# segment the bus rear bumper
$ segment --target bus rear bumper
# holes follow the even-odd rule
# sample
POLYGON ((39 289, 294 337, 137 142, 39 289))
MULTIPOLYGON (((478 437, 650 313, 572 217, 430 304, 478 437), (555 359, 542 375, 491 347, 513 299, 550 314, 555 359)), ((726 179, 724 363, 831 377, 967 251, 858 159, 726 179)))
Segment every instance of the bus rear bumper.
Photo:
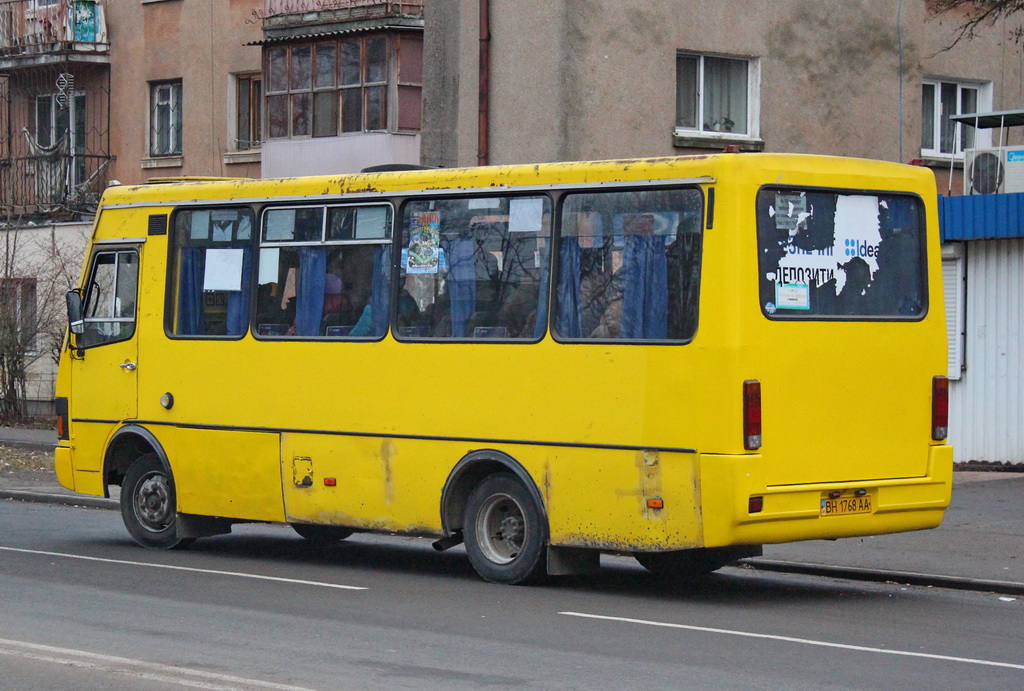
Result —
POLYGON ((929 448, 928 472, 922 477, 780 486, 767 486, 762 458, 758 456, 701 455, 700 470, 703 513, 704 544, 709 547, 742 544, 765 544, 883 534, 933 528, 939 525, 950 500, 952 484, 953 449, 950 445, 936 445, 929 448), (871 502, 870 512, 839 515, 822 515, 822 499, 832 492, 846 497, 854 495, 859 489, 871 502), (762 497, 762 510, 752 512, 751 498, 762 497))
POLYGON ((55 470, 57 479, 61 486, 67 489, 75 491, 74 476, 74 472, 72 460, 72 448, 58 445, 55 449, 55 470))

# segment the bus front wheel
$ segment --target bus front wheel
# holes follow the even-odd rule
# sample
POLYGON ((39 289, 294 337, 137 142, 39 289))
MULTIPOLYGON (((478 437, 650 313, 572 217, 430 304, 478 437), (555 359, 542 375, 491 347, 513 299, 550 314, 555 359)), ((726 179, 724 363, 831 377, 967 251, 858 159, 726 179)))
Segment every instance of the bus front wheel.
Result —
POLYGON ((173 549, 188 545, 193 540, 178 538, 176 527, 176 496, 173 480, 155 453, 149 453, 141 456, 132 463, 124 477, 120 499, 120 505, 123 522, 134 540, 144 547, 159 549, 173 549))
POLYGON ((546 529, 542 511, 520 481, 510 474, 500 473, 486 477, 471 492, 467 501, 464 528, 465 545, 471 564, 481 577, 493 583, 516 584, 541 581, 546 574, 546 529))

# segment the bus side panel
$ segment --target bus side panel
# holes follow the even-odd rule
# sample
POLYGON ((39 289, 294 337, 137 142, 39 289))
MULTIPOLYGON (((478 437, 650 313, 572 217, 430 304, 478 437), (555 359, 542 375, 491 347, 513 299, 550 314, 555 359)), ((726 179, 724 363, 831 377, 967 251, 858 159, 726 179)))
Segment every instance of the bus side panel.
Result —
POLYGON ((75 422, 72 431, 72 461, 74 472, 73 486, 76 492, 98 496, 106 496, 105 482, 103 477, 104 455, 113 428, 109 423, 92 423, 79 420, 75 422))
POLYGON ((175 482, 179 512, 191 514, 266 521, 284 521, 279 463, 279 434, 214 430, 177 429, 165 434, 162 440, 169 457, 175 482))
POLYGON ((338 525, 367 529, 441 536, 440 507, 441 493, 450 470, 472 448, 463 443, 304 433, 283 433, 281 447, 281 481, 284 486, 286 521, 338 525))
POLYGON ((546 451, 547 465, 543 490, 547 499, 551 541, 554 545, 624 550, 677 549, 700 546, 701 532, 696 454, 689 454, 640 451, 562 448, 546 451), (664 508, 655 508, 660 499, 664 508))

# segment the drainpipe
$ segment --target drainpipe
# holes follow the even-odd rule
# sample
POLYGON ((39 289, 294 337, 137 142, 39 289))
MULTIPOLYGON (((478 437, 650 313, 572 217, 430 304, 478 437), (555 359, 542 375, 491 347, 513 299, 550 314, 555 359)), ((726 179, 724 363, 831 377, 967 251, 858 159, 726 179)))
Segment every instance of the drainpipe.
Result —
POLYGON ((479 45, 478 144, 477 164, 482 166, 489 165, 489 113, 490 49, 490 5, 489 0, 479 0, 479 45))

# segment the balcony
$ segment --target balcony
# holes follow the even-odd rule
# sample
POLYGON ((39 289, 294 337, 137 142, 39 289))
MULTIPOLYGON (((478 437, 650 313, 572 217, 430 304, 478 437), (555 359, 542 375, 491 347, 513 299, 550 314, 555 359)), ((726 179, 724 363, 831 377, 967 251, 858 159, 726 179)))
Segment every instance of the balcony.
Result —
POLYGON ((21 219, 44 218, 50 220, 70 220, 92 214, 109 179, 108 167, 113 159, 109 156, 64 153, 59 150, 0 160, 0 194, 7 202, 0 206, 0 219, 21 219))
POLYGON ((321 35, 333 31, 347 31, 409 26, 422 28, 424 0, 265 0, 263 27, 266 39, 302 38, 308 34, 321 35))
POLYGON ((105 0, 0 0, 0 70, 12 70, 62 62, 80 62, 109 63, 109 45, 105 17, 105 0))

